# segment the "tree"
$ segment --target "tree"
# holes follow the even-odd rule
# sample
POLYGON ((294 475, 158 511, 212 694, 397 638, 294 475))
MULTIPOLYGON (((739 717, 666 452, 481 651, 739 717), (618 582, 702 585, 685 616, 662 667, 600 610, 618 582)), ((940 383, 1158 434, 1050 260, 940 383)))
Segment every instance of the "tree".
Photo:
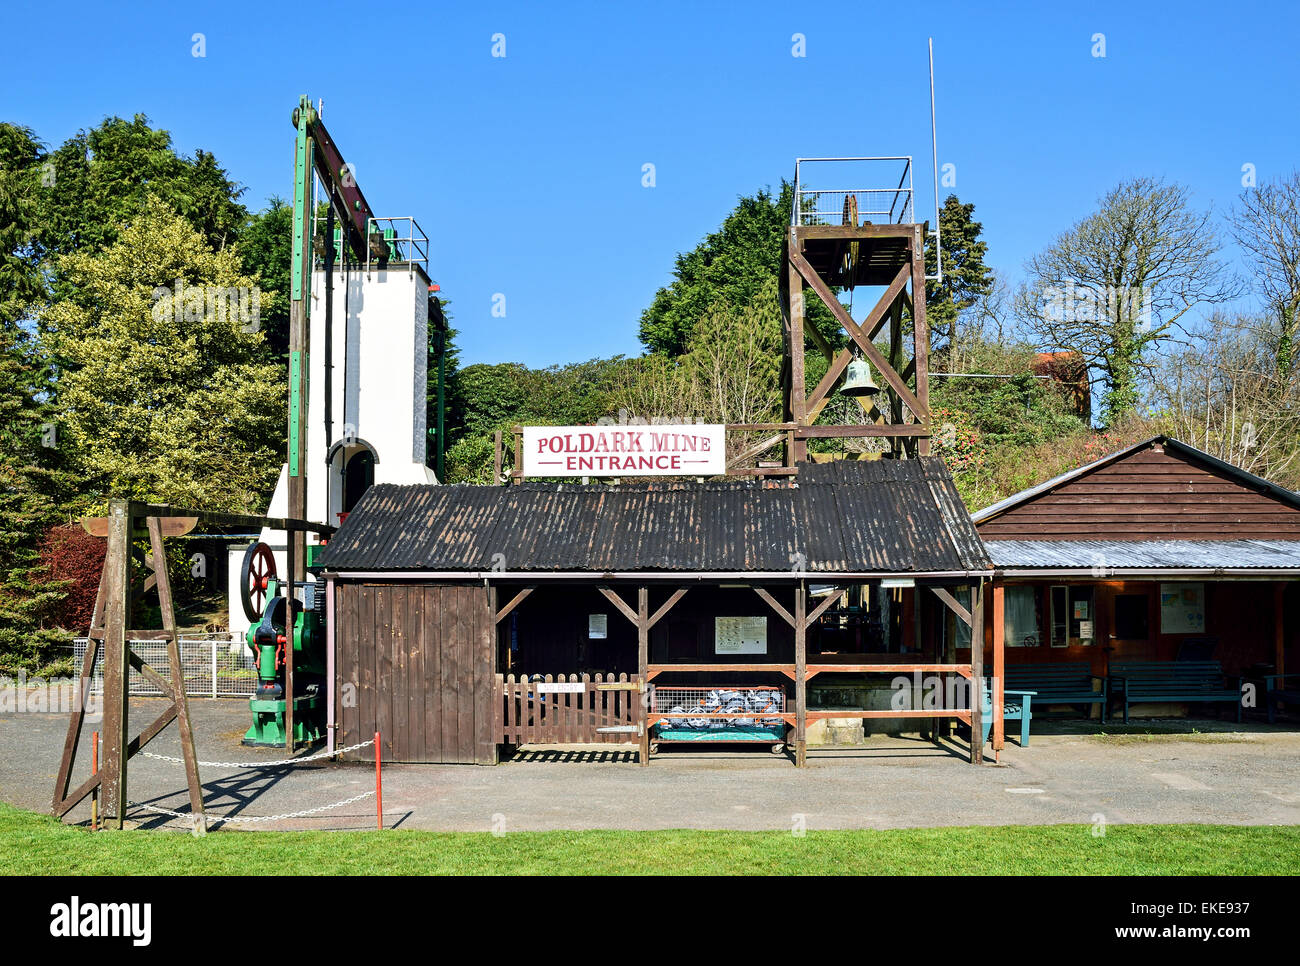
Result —
MULTIPOLYGON (((622 419, 641 419, 646 421, 699 420, 714 423, 747 423, 779 421, 782 412, 781 369, 782 324, 775 278, 760 286, 747 303, 737 309, 722 301, 712 303, 695 325, 685 346, 686 352, 673 360, 659 354, 647 355, 626 367, 612 398, 622 419)), ((730 433, 728 438, 729 456, 734 456, 765 434, 730 433)))
POLYGON ((1244 191, 1229 217, 1230 230, 1236 242, 1244 251, 1268 310, 1262 337, 1273 358, 1273 367, 1284 377, 1290 377, 1300 358, 1300 172, 1293 172, 1289 178, 1244 191))
POLYGON ((1216 316, 1203 334, 1179 352, 1162 359, 1151 391, 1150 410, 1164 431, 1222 459, 1292 489, 1300 488, 1300 383, 1277 354, 1276 329, 1257 318, 1216 316))
POLYGON ((40 172, 44 152, 32 129, 0 122, 0 323, 16 323, 26 316, 32 304, 41 296, 43 289, 36 241, 40 222, 39 202, 40 172))
MULTIPOLYGON (((993 291, 994 279, 992 271, 984 262, 988 244, 981 239, 982 225, 972 219, 974 204, 962 204, 955 194, 949 194, 939 214, 940 239, 943 277, 942 282, 931 280, 926 282, 926 318, 930 329, 932 346, 939 350, 956 338, 958 316, 975 306, 993 291)), ((926 236, 926 274, 932 276, 938 271, 933 236, 926 236)))
POLYGON ((1112 424, 1135 412, 1140 398, 1140 378, 1148 370, 1155 348, 1188 330, 1183 320, 1193 308, 1225 302, 1239 295, 1240 287, 1219 257, 1220 247, 1208 213, 1192 210, 1186 188, 1143 177, 1121 183, 1100 200, 1099 209, 1059 236, 1046 250, 1030 259, 1025 269, 1028 277, 1017 298, 1017 310, 1047 348, 1079 351, 1104 389, 1103 422, 1112 424))
POLYGON ((233 243, 248 214, 238 200, 242 192, 210 153, 198 151, 192 159, 176 154, 168 131, 152 128, 146 115, 136 114, 131 121, 111 116, 89 131, 80 131, 47 157, 51 165, 44 173, 48 188, 41 194, 39 242, 44 256, 50 260, 77 251, 100 252, 115 241, 123 227, 146 208, 148 196, 156 196, 193 226, 214 250, 221 250, 233 243))
POLYGON ((264 506, 282 462, 275 441, 282 418, 279 368, 260 361, 264 337, 255 329, 260 297, 254 280, 243 273, 235 250, 213 251, 204 236, 157 198, 149 198, 144 209, 103 252, 76 252, 60 257, 57 267, 72 293, 56 300, 42 315, 44 341, 60 364, 58 404, 65 437, 90 493, 253 513, 264 506))
MULTIPOLYGON (((675 357, 684 354, 695 326, 712 304, 722 302, 734 307, 747 306, 764 286, 779 280, 783 268, 782 245, 789 226, 794 186, 783 180, 780 192, 775 195, 765 189, 752 196, 742 197, 717 232, 709 234, 692 251, 677 255, 673 283, 657 292, 651 305, 642 313, 639 337, 649 352, 675 357)), ((836 346, 842 345, 845 338, 833 316, 816 298, 805 299, 807 318, 836 346)))
POLYGON ((39 537, 58 519, 59 509, 69 494, 69 477, 61 468, 59 431, 48 406, 41 398, 42 386, 37 376, 42 370, 34 358, 29 338, 15 322, 0 323, 0 672, 39 671, 55 657, 55 649, 66 642, 62 635, 44 630, 45 618, 63 597, 62 586, 45 572, 39 548, 39 537))
POLYGON ((38 542, 45 529, 55 522, 71 487, 58 449, 59 431, 48 403, 49 375, 24 325, 33 306, 43 293, 35 241, 38 219, 39 167, 44 154, 31 129, 0 123, 0 672, 41 672, 55 657, 66 638, 44 627, 46 617, 63 596, 61 583, 45 574, 38 542))
POLYGON ((285 374, 283 380, 287 391, 293 216, 292 206, 278 196, 272 196, 264 210, 251 216, 239 232, 236 246, 244 271, 257 279, 262 292, 261 327, 265 337, 264 359, 281 367, 285 374))
POLYGON ((628 361, 620 356, 534 370, 520 363, 476 364, 457 370, 449 385, 448 422, 447 482, 489 483, 495 450, 493 436, 496 430, 508 431, 515 424, 550 425, 589 425, 614 413, 611 392, 628 361))

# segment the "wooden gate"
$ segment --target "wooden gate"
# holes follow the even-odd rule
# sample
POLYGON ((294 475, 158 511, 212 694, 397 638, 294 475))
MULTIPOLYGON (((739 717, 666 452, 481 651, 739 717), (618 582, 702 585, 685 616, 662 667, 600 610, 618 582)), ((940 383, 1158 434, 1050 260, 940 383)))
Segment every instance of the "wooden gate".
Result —
POLYGON ((589 674, 514 676, 496 675, 497 742, 509 744, 617 744, 638 742, 644 726, 644 683, 640 677, 624 675, 589 674))

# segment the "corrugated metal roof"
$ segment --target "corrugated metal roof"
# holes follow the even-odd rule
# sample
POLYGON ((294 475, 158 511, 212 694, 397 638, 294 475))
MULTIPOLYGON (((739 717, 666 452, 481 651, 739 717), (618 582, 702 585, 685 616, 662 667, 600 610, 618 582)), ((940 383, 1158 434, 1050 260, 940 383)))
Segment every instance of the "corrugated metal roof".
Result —
POLYGON ((1226 570, 1300 568, 1300 541, 1241 540, 1094 541, 1014 540, 985 540, 985 546, 995 566, 1001 569, 1053 568, 1066 569, 1221 569, 1226 570))
POLYGON ((989 571, 989 560, 941 458, 929 457, 912 460, 844 461, 803 465, 794 479, 632 483, 619 486, 540 483, 501 487, 376 485, 370 488, 322 553, 319 564, 333 571, 580 571, 602 573, 646 571, 716 572, 791 571, 802 553, 808 571, 925 573, 989 571))

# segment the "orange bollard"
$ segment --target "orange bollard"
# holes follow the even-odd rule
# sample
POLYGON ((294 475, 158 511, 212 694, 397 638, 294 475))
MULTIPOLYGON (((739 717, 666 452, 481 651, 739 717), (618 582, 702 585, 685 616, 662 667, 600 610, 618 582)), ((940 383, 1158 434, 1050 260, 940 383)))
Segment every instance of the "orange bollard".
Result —
POLYGON ((377 815, 377 826, 379 830, 383 831, 382 790, 381 759, 381 736, 378 730, 375 734, 375 768, 377 815))
MULTIPOLYGON (((92 775, 96 775, 98 771, 99 732, 95 730, 92 734, 92 746, 91 753, 92 775)), ((98 786, 92 792, 91 816, 92 820, 92 831, 97 831, 98 819, 98 786)))

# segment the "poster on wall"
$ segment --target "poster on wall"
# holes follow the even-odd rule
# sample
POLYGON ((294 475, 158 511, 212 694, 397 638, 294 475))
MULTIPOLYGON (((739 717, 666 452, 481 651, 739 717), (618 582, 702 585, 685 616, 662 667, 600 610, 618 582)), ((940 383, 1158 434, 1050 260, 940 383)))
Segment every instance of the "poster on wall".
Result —
POLYGON ((715 653, 719 655, 728 654, 752 654, 765 655, 767 651, 767 621, 766 616, 748 617, 715 617, 715 653))
POLYGON ((1205 629, 1204 584, 1200 583, 1161 583, 1160 591, 1161 634, 1196 634, 1203 633, 1205 629))
POLYGON ((589 639, 606 639, 608 631, 608 615, 602 613, 597 614, 589 614, 588 635, 589 639))

